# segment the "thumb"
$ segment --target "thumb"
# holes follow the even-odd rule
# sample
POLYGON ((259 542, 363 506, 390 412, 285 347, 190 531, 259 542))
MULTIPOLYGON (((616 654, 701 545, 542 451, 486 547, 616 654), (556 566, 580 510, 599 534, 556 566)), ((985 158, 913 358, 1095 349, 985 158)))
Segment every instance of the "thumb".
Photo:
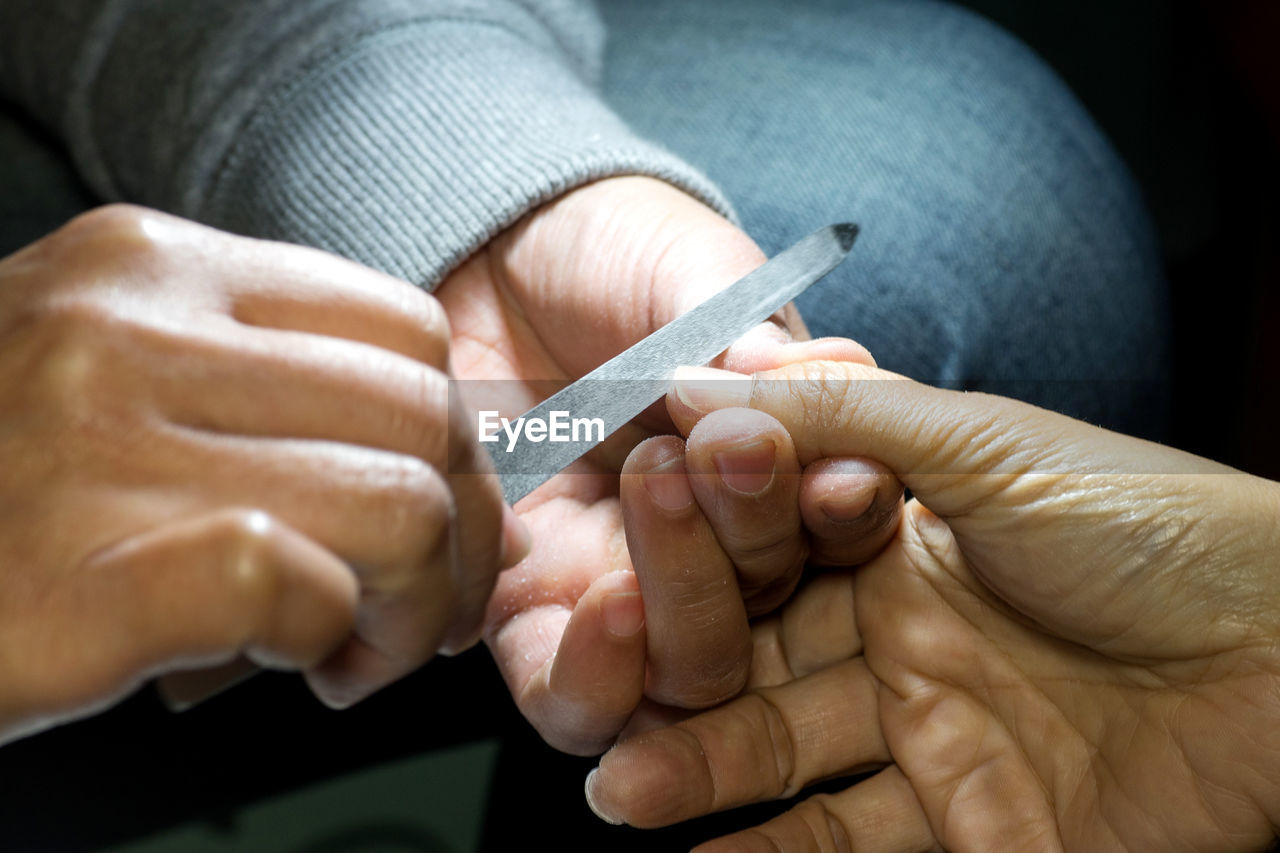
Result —
POLYGON ((748 407, 769 413, 790 431, 802 466, 820 458, 867 457, 886 465, 931 511, 946 518, 1006 496, 1024 504, 1029 496, 1008 495, 1011 485, 1028 474, 1096 473, 1143 469, 1145 452, 1167 454, 1167 449, 1114 434, 1021 402, 987 394, 937 389, 863 364, 821 361, 787 365, 748 377, 711 369, 681 368, 667 405, 677 426, 685 432, 705 413, 719 408, 748 407), (1114 446, 1117 440, 1125 443, 1123 450, 1114 446))
MULTIPOLYGON (((766 258, 748 235, 723 220, 710 230, 681 229, 674 243, 661 255, 659 267, 653 275, 650 315, 655 329, 675 319, 731 285, 763 264, 766 258)), ((850 361, 874 365, 874 359, 866 349, 852 340, 828 337, 814 342, 795 303, 788 303, 748 332, 712 361, 711 366, 741 373, 748 373, 775 368, 786 364, 817 360, 850 361)))

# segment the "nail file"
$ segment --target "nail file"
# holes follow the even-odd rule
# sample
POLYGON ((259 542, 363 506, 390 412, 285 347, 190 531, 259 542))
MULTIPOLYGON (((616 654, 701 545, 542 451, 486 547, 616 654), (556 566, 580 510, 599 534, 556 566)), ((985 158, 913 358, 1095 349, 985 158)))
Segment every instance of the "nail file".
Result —
POLYGON ((526 412, 516 424, 550 424, 551 435, 543 431, 524 434, 536 440, 508 440, 498 429, 498 439, 485 442, 500 477, 506 502, 514 504, 623 426, 668 392, 676 367, 704 365, 840 264, 846 258, 860 230, 855 224, 836 224, 819 229, 732 284, 526 412), (558 431, 569 440, 549 440, 558 431))

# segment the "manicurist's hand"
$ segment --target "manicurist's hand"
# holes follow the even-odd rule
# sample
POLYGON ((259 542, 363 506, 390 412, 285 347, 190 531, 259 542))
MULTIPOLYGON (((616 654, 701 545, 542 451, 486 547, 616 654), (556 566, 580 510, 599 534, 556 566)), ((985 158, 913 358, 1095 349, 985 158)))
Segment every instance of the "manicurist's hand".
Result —
POLYGON ((913 491, 897 536, 877 558, 850 573, 825 575, 800 590, 778 617, 757 624, 752 689, 739 699, 665 729, 640 734, 611 750, 588 783, 588 795, 602 815, 639 826, 662 825, 752 801, 794 796, 813 781, 880 768, 840 793, 816 795, 762 826, 711 842, 705 850, 1072 851, 1264 849, 1280 821, 1280 495, 1276 485, 1177 451, 1108 432, 1007 399, 932 389, 871 368, 816 362, 708 385, 705 374, 670 401, 674 418, 686 430, 707 411, 747 426, 766 413, 784 425, 802 465, 824 456, 878 458, 913 491))
POLYGON ((446 643, 460 647, 475 639, 489 590, 504 559, 520 557, 518 526, 506 525, 498 486, 460 408, 448 405, 448 326, 437 302, 408 285, 317 251, 242 239, 139 208, 110 207, 88 214, 0 263, 0 738, 7 739, 101 707, 156 673, 223 664, 242 656, 258 666, 303 669, 315 692, 333 705, 349 704, 419 665, 446 643))
MULTIPOLYGON (((750 666, 748 617, 777 605, 794 587, 804 562, 796 495, 800 468, 784 436, 767 445, 740 445, 735 436, 721 436, 722 464, 730 482, 715 507, 697 513, 684 482, 685 452, 678 438, 661 439, 631 455, 620 484, 632 508, 624 520, 618 477, 630 449, 653 434, 673 430, 659 406, 593 454, 527 497, 516 508, 533 534, 533 552, 500 579, 489 611, 487 640, 521 709, 552 745, 584 754, 607 748, 644 696, 676 707, 706 707, 740 691, 750 666), (627 546, 635 529, 664 524, 668 541, 639 551, 627 546), (766 526, 756 523, 775 507, 786 511, 766 526), (718 555, 709 561, 697 556, 713 548, 718 555)), ((765 258, 748 236, 706 206, 667 184, 645 177, 607 179, 576 190, 528 216, 457 270, 436 292, 451 319, 453 368, 461 382, 474 405, 514 417, 570 380, 583 375, 762 263, 765 258)), ((795 342, 805 331, 791 309, 741 340, 718 361, 721 367, 748 372, 810 357, 870 361, 866 351, 849 341, 795 342)), ((715 468, 710 446, 688 464, 715 468)), ((875 483, 892 476, 872 467, 875 483)))

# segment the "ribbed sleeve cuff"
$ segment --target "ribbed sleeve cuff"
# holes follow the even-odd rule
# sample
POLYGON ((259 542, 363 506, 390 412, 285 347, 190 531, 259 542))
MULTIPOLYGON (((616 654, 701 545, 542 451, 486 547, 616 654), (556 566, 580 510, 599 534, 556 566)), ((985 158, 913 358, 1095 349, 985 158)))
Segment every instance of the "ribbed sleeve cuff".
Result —
POLYGON ((668 181, 730 216, 729 204, 709 180, 676 157, 635 136, 557 56, 497 25, 433 20, 369 34, 324 57, 258 106, 206 189, 181 198, 176 206, 186 215, 232 231, 321 247, 421 285, 433 287, 465 258, 528 211, 574 187, 609 175, 642 174, 668 181))

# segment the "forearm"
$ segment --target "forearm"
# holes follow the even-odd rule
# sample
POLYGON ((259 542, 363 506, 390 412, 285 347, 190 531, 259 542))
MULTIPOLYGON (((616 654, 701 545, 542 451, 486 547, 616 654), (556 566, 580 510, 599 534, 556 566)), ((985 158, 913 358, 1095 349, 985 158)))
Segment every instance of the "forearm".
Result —
POLYGON ((193 13, 186 4, 121 0, 110 2, 18 0, 10 6, 0 51, 0 85, 64 138, 93 188, 105 198, 133 200, 238 232, 320 246, 416 282, 432 285, 470 253, 537 204, 598 176, 646 173, 675 183, 723 210, 728 206, 695 170, 631 134, 595 94, 603 38, 599 23, 588 4, 382 0, 229 2, 193 13))

